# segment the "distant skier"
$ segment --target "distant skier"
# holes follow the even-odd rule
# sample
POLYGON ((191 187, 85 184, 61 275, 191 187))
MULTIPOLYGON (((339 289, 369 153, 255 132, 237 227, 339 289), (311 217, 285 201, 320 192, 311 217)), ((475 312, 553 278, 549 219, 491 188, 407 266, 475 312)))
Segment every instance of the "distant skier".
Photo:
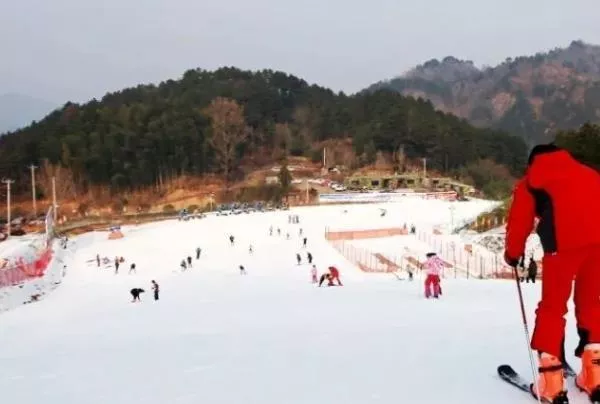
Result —
POLYGON ((196 250, 196 260, 200 259, 201 254, 201 250, 202 251, 200 247, 197 247, 196 250))
POLYGON ((328 281, 327 286, 334 286, 332 277, 330 273, 326 273, 322 274, 319 281, 318 285, 320 288, 326 279, 328 281))
POLYGON ((438 257, 436 253, 431 252, 426 255, 427 258, 424 264, 424 268, 427 275, 425 281, 425 297, 429 298, 432 296, 437 299, 439 296, 441 291, 440 284, 440 275, 443 269, 443 261, 438 257))
POLYGON ((133 273, 137 273, 136 268, 136 264, 134 263, 133 262, 130 266, 130 268, 128 272, 129 274, 133 273))
POLYGON ((180 264, 182 271, 186 271, 187 267, 185 259, 183 260, 182 260, 180 264))
POLYGON ((193 257, 189 256, 187 258, 187 263, 189 268, 193 267, 192 262, 192 258, 193 257))
POLYGON ((331 266, 328 268, 331 276, 331 282, 333 283, 334 280, 336 280, 338 284, 338 286, 343 286, 341 282, 340 277, 339 271, 335 266, 331 266))
POLYGON ((253 247, 250 243, 249 248, 249 254, 253 254, 253 247))
POLYGON ((118 274, 119 267, 120 265, 119 258, 117 257, 115 257, 114 266, 115 264, 115 274, 118 274))
POLYGON ((413 269, 409 263, 406 267, 406 270, 409 276, 409 281, 413 281, 413 275, 414 277, 413 269))
POLYGON ((299 236, 302 236, 303 234, 303 230, 301 227, 299 230, 299 236))
POLYGON ((101 261, 100 256, 98 253, 96 257, 97 265, 99 268, 101 265, 101 261))
POLYGON ((152 283, 152 287, 155 301, 159 300, 159 285, 154 281, 156 280, 152 280, 151 283, 152 283))
POLYGON ((288 231, 286 234, 286 239, 289 240, 290 240, 290 235, 288 231))
POLYGON ((229 236, 230 245, 233 246, 234 244, 234 236, 232 235, 229 236))
POLYGON ((535 284, 536 280, 537 274, 538 269, 537 264, 533 257, 533 255, 530 259, 529 265, 527 270, 528 274, 526 282, 529 283, 530 281, 535 284))
POLYGON ((301 256, 298 252, 296 255, 297 263, 299 266, 301 263, 301 256))
POLYGON ((130 292, 133 298, 132 302, 141 301, 140 298, 140 294, 145 292, 144 289, 138 288, 134 288, 130 290, 130 292))
POLYGON ((317 283, 318 281, 318 276, 317 269, 315 265, 312 265, 311 271, 311 275, 312 283, 317 283))
POLYGON ((410 233, 414 235, 415 233, 416 235, 416 229, 415 225, 412 225, 410 231, 410 233))
POLYGON ((313 258, 312 254, 309 252, 307 252, 307 259, 309 264, 312 264, 313 258))
POLYGON ((240 275, 245 275, 247 274, 244 266, 243 265, 239 265, 240 275))
POLYGON ((277 229, 278 236, 281 236, 281 230, 282 229, 278 228, 277 229))
POLYGON ((273 234, 273 228, 272 224, 269 228, 269 235, 272 236, 273 234))
POLYGON ((307 239, 305 236, 303 239, 303 248, 306 248, 307 246, 307 239))

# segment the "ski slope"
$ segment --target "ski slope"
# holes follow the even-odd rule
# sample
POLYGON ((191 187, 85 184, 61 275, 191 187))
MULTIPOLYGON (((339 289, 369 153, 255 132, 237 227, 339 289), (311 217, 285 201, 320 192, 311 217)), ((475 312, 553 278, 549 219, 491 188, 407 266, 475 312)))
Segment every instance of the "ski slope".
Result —
MULTIPOLYGON (((401 226, 405 221, 422 229, 431 226, 450 226, 447 201, 411 201, 383 205, 329 206, 268 213, 223 217, 210 216, 198 221, 158 223, 123 229, 124 239, 108 241, 106 232, 91 233, 74 238, 71 253, 64 259, 68 269, 62 284, 41 301, 0 314, 0 401, 13 404, 41 403, 46 404, 199 404, 316 404, 413 403, 516 404, 536 401, 498 379, 495 367, 508 362, 527 377, 529 367, 515 287, 511 281, 445 279, 442 284, 444 294, 440 300, 424 300, 422 280, 400 281, 391 275, 362 273, 343 258, 323 239, 324 227, 349 229, 401 226), (344 287, 318 288, 311 284, 309 264, 296 265, 296 252, 303 253, 299 228, 308 239, 308 247, 321 274, 330 265, 339 266, 344 287), (117 276, 112 267, 96 267, 95 256, 123 256, 126 260, 117 276), (145 288, 141 303, 132 304, 129 290, 134 287, 145 288), (149 284, 153 278, 161 285, 160 301, 153 301, 149 284), (182 273, 178 263, 190 254, 194 267, 182 273), (301 224, 288 224, 287 214, 299 214, 301 224), (282 229, 282 236, 268 236, 270 226, 282 229), (130 262, 137 264, 137 274, 127 274, 130 262), (202 247, 201 260, 195 260, 194 249, 202 247), (238 266, 244 264, 248 275, 239 275, 238 266), (235 246, 229 246, 229 234, 235 235, 235 246), (387 217, 380 218, 380 208, 387 209, 387 217), (251 243, 255 252, 247 252, 251 243)), ((475 201, 461 204, 453 220, 467 220, 489 207, 489 202, 475 201)), ((531 323, 540 290, 539 284, 523 286, 531 323)), ((570 332, 566 347, 571 354, 576 344, 575 332, 570 332)), ((585 398, 571 388, 571 403, 585 403, 585 398)), ((380 239, 381 249, 392 250, 394 241, 380 239)), ((369 248, 376 248, 378 240, 369 240, 369 248)))

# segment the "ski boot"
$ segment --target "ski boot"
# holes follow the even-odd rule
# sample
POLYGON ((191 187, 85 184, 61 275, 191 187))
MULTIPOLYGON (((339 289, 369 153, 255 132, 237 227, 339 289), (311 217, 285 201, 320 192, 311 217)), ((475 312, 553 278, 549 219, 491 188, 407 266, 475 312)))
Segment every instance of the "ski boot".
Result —
MULTIPOLYGON (((568 404, 568 399, 564 374, 563 364, 561 363, 560 359, 552 355, 543 352, 539 357, 539 374, 538 385, 541 402, 555 404, 568 404)), ((537 399, 536 385, 532 384, 530 390, 533 396, 537 399)))
POLYGON ((585 347, 581 357, 582 361, 582 366, 581 373, 577 375, 575 383, 578 388, 587 394, 593 403, 600 403, 600 344, 587 344, 585 347))

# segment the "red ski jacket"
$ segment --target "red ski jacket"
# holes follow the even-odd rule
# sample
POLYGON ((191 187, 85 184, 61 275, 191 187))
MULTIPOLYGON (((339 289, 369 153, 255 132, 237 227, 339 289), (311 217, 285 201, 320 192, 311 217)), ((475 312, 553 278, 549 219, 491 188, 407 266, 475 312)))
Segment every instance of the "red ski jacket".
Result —
POLYGON ((535 156, 525 175, 516 185, 506 227, 505 259, 511 265, 523 255, 526 241, 534 226, 534 220, 538 219, 537 231, 545 253, 550 254, 596 244, 600 244, 600 174, 591 168, 577 161, 566 151, 560 150, 535 156))

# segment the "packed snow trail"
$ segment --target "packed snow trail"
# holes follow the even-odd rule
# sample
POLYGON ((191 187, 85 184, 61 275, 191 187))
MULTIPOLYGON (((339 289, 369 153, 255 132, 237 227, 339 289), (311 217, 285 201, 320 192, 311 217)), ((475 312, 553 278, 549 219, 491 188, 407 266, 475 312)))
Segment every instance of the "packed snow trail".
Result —
MULTIPOLYGON (((422 280, 400 281, 390 275, 366 274, 355 269, 323 240, 323 227, 337 221, 340 228, 362 220, 363 227, 371 227, 378 216, 377 206, 360 206, 343 215, 333 207, 296 210, 301 216, 300 225, 288 225, 286 212, 207 218, 200 221, 162 223, 124 229, 125 239, 108 241, 101 231, 77 237, 78 250, 68 264, 68 275, 60 286, 41 302, 0 314, 0 399, 8 403, 81 404, 243 403, 247 404, 418 403, 532 403, 531 398, 500 381, 495 370, 500 363, 509 363, 525 375, 529 368, 513 281, 444 280, 441 300, 424 300, 422 280), (310 283, 310 272, 297 230, 302 227, 320 274, 330 265, 339 266, 344 287, 317 288, 310 283), (126 257, 118 276, 112 268, 98 269, 94 256, 126 257), (162 288, 159 302, 152 301, 150 279, 156 279, 162 288), (130 288, 143 287, 142 303, 131 303, 130 288), (192 255, 194 267, 181 273, 178 262, 192 255), (269 225, 282 228, 282 236, 268 236, 269 225), (137 274, 127 275, 130 262, 137 263, 137 274), (202 259, 195 260, 194 249, 202 247, 202 259), (241 276, 237 268, 243 263, 249 275, 241 276), (303 265, 296 265, 295 253, 302 253, 303 265), (229 245, 229 234, 236 236, 234 248, 229 245), (249 243, 254 246, 254 254, 248 254, 249 243), (284 239, 288 230, 292 240, 284 239)), ((402 204, 385 207, 399 221, 405 213, 419 226, 418 215, 434 215, 423 202, 418 210, 393 211, 402 204)), ((531 322, 539 293, 539 285, 523 285, 531 322)), ((571 389, 571 403, 585 403, 585 397, 571 389)), ((571 332, 566 346, 570 355, 576 345, 575 333, 571 332)), ((578 363, 569 355, 570 362, 578 369, 578 363)))

